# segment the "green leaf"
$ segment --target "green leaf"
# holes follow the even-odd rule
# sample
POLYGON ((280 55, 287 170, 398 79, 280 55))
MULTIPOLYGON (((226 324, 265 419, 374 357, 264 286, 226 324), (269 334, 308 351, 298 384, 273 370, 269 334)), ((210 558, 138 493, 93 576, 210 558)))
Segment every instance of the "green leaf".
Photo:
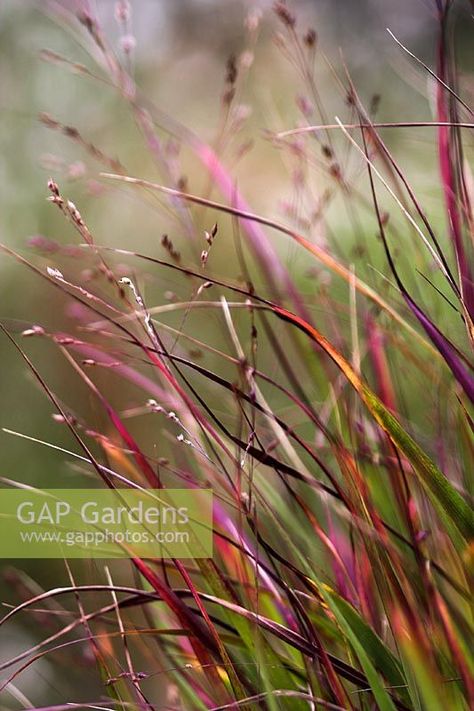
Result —
MULTIPOLYGON (((377 671, 370 658, 369 647, 373 653, 376 646, 380 652, 384 648, 382 643, 379 639, 379 645, 375 644, 374 637, 377 639, 374 633, 368 634, 369 628, 356 622, 357 615, 354 610, 352 615, 348 610, 351 606, 342 604, 342 600, 326 585, 320 585, 320 593, 335 616, 340 627, 357 656, 366 676, 380 711, 396 711, 396 707, 390 695, 385 689, 377 671), (368 640, 372 645, 367 646, 368 640)), ((394 660, 389 661, 389 657, 385 653, 384 663, 397 680, 401 679, 399 670, 394 660)))
POLYGON ((410 703, 403 688, 406 683, 401 666, 396 658, 374 631, 363 619, 354 607, 342 598, 333 590, 325 586, 325 591, 331 602, 331 608, 334 613, 338 612, 338 620, 343 617, 376 669, 380 672, 392 687, 397 687, 397 692, 401 692, 400 695, 405 697, 403 702, 410 703))

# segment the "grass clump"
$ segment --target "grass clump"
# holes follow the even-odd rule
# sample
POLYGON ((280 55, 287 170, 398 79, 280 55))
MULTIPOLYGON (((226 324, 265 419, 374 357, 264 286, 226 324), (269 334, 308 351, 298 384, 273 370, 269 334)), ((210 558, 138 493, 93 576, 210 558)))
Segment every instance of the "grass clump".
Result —
MULTIPOLYGON (((291 62, 305 92, 298 99, 302 125, 278 133, 267 131, 264 140, 293 166, 294 202, 284 205, 285 219, 255 213, 242 194, 246 191, 226 165, 229 146, 242 131, 249 109, 240 103, 261 19, 255 12, 247 18, 248 47, 240 57, 232 55, 225 65, 218 133, 211 145, 147 100, 134 81, 131 12, 128 3, 117 2, 121 54, 116 53, 94 15, 61 13, 61 22, 79 34, 91 57, 83 65, 46 49, 41 58, 116 92, 133 119, 154 167, 151 177, 132 173, 121 155, 111 157, 87 138, 87 132, 43 113, 41 123, 70 140, 82 159, 95 162, 97 184, 118 202, 133 195, 132 210, 151 210, 160 236, 153 250, 142 249, 139 230, 118 247, 115 234, 95 234, 81 208, 69 200, 59 179, 49 180, 49 199, 79 237, 74 248, 40 238, 31 245, 40 255, 31 261, 5 245, 2 249, 36 275, 74 315, 68 332, 36 324, 22 334, 44 340, 52 356, 71 367, 67 389, 58 393, 26 353, 27 347, 2 324, 2 329, 54 407, 54 418, 69 430, 77 448, 63 455, 101 486, 213 488, 215 556, 212 560, 133 560, 106 566, 66 566, 67 582, 45 591, 19 571, 9 573, 12 585, 24 598, 1 621, 6 625, 30 612, 47 632, 38 643, 2 663, 4 693, 15 694, 17 676, 45 655, 53 663, 64 655, 81 658, 81 676, 97 688, 97 696, 72 699, 49 703, 48 709, 78 708, 155 709, 367 709, 429 711, 472 708, 474 702, 471 577, 474 522, 472 503, 474 377, 472 355, 474 306, 472 197, 465 136, 473 129, 473 112, 463 95, 451 45, 453 2, 438 2, 437 66, 420 66, 433 80, 436 114, 432 121, 378 121, 378 97, 366 108, 346 67, 330 67, 347 116, 329 121, 316 70, 324 59, 315 30, 300 25, 298 16, 287 3, 274 3, 278 47, 291 62), (444 201, 446 228, 431 219, 389 144, 392 132, 419 130, 432 137, 439 165, 439 198, 444 201), (334 210, 347 214, 346 246, 331 235, 334 210), (289 244, 305 263, 293 269, 285 256, 289 244), (81 413, 74 400, 79 390, 93 405, 81 413), (181 161, 200 166, 186 179, 181 161), (312 175, 317 174, 323 186, 316 195, 312 175)), ((242 141, 240 159, 252 146, 242 141)))

